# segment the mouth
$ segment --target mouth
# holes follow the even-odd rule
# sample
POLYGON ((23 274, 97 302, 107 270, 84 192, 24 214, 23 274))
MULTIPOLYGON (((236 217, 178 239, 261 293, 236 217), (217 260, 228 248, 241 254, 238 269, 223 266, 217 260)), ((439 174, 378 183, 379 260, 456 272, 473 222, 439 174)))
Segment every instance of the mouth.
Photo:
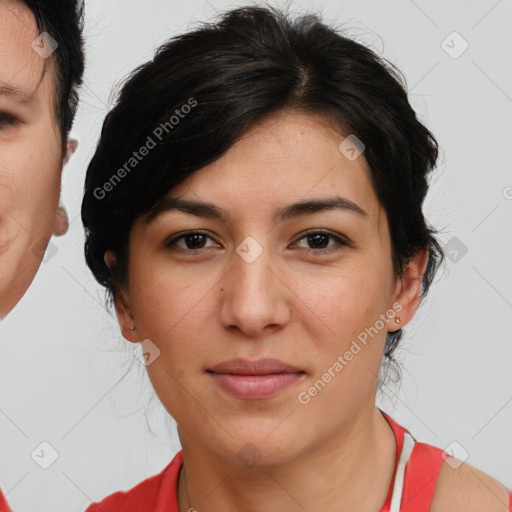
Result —
POLYGON ((219 374, 252 375, 266 375, 280 373, 298 373, 303 371, 296 367, 285 363, 277 359, 271 358, 263 358, 256 360, 252 360, 240 358, 235 358, 216 365, 208 369, 207 371, 219 374))
POLYGON ((205 371, 222 390, 237 398, 247 400, 253 400, 269 398, 277 394, 293 384, 303 379, 306 372, 296 367, 273 358, 265 358, 253 361, 246 359, 237 358, 221 363, 205 371))

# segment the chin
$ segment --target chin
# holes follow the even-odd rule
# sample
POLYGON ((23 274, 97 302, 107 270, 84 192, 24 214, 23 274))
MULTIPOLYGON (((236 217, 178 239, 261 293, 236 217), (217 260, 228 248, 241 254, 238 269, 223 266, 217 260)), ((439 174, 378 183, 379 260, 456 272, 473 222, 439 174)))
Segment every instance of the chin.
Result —
POLYGON ((246 428, 226 426, 226 430, 234 435, 230 437, 224 433, 217 432, 217 439, 213 441, 214 435, 205 435, 205 441, 211 451, 231 464, 252 467, 256 465, 270 467, 291 461, 298 456, 307 447, 303 445, 305 440, 303 432, 293 433, 284 429, 279 432, 278 422, 271 428, 256 429, 254 422, 246 428))

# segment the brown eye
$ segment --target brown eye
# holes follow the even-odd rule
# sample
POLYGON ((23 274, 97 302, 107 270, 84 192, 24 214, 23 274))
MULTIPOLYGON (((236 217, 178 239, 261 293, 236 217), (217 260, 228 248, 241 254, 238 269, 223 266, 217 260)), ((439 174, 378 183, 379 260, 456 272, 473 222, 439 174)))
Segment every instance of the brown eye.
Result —
POLYGON ((19 120, 14 116, 3 111, 0 111, 0 130, 8 129, 16 126, 19 122, 19 120))
POLYGON ((207 239, 211 239, 211 237, 205 233, 200 231, 191 231, 189 232, 183 233, 166 243, 166 247, 170 247, 177 246, 180 250, 187 251, 195 252, 202 249, 206 248, 205 243, 207 239), (184 242, 184 246, 177 243, 182 241, 184 242))
POLYGON ((311 231, 306 233, 303 237, 298 240, 299 243, 302 240, 306 240, 310 247, 306 248, 313 252, 317 253, 332 252, 334 247, 334 251, 341 249, 339 246, 349 246, 348 242, 332 233, 324 231, 311 231), (336 243, 329 246, 329 239, 331 239, 336 242, 336 243))

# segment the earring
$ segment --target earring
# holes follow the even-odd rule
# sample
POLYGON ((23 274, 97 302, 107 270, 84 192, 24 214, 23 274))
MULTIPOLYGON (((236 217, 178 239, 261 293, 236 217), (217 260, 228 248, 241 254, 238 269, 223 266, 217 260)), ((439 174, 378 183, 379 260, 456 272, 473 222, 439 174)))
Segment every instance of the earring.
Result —
POLYGON ((395 322, 399 324, 401 323, 400 317, 397 316, 395 319, 395 322))
POLYGON ((128 329, 131 331, 135 330, 137 328, 134 326, 132 326, 128 329))

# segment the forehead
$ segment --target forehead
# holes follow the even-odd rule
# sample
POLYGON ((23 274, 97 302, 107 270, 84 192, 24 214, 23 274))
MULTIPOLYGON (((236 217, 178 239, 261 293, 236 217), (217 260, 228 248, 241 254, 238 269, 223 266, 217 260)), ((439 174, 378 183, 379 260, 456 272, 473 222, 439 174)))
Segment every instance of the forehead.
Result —
POLYGON ((53 58, 46 59, 36 52, 34 48, 36 40, 40 35, 34 15, 26 5, 10 0, 0 0, 0 83, 7 87, 2 90, 15 89, 21 91, 25 96, 37 99, 52 92, 52 80, 48 80, 48 75, 53 76, 53 58))
POLYGON ((354 160, 348 159, 338 147, 349 134, 334 127, 322 116, 297 112, 282 112, 265 119, 250 129, 219 159, 196 172, 172 190, 169 196, 183 196, 191 199, 212 202, 238 214, 252 216, 256 210, 263 215, 290 201, 338 195, 349 199, 363 208, 378 223, 381 208, 371 182, 369 168, 363 154, 354 160))

